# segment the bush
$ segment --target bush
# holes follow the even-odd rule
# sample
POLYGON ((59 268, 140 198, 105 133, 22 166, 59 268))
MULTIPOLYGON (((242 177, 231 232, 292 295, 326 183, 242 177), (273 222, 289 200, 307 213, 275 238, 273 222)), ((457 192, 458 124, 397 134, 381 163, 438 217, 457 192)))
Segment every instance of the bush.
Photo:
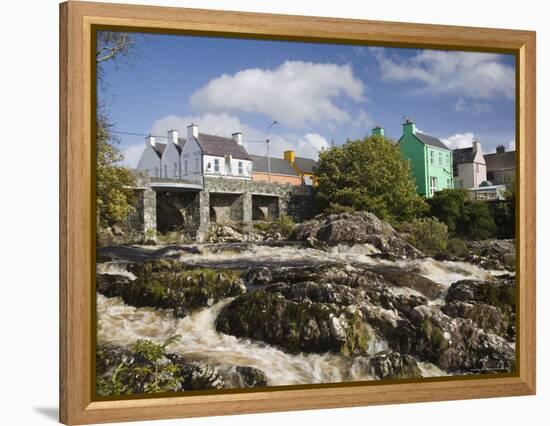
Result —
POLYGON ((414 246, 421 250, 427 255, 431 256, 444 251, 447 247, 448 231, 446 225, 435 218, 425 218, 421 219, 415 219, 408 223, 401 226, 401 227, 407 235, 407 240, 414 246))
POLYGON ((446 252, 449 255, 455 257, 465 257, 468 253, 468 249, 467 245, 463 240, 456 238, 452 238, 448 240, 446 252))
POLYGON ((495 234, 496 228, 493 216, 487 202, 472 200, 467 190, 453 189, 447 189, 436 192, 432 198, 428 200, 431 215, 447 225, 448 230, 451 235, 463 237, 477 240, 489 238, 495 234))
POLYGON ((337 203, 330 202, 329 207, 326 208, 323 212, 323 213, 328 215, 333 214, 350 213, 354 213, 355 209, 352 207, 348 206, 344 206, 337 203))
POLYGON ((277 220, 270 222, 255 222, 254 227, 260 231, 268 233, 272 233, 279 232, 283 237, 287 237, 291 234, 295 227, 295 224, 291 217, 286 215, 281 215, 277 220))

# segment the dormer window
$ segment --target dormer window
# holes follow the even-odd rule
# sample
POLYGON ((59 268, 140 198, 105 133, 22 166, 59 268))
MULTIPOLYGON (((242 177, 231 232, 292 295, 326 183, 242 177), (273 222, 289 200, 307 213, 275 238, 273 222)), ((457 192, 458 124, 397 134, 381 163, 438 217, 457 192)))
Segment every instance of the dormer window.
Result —
POLYGON ((238 174, 241 175, 242 175, 244 171, 243 168, 243 163, 244 162, 240 161, 238 163, 238 174))
POLYGON ((219 159, 214 159, 214 172, 219 173, 220 171, 220 164, 219 159))

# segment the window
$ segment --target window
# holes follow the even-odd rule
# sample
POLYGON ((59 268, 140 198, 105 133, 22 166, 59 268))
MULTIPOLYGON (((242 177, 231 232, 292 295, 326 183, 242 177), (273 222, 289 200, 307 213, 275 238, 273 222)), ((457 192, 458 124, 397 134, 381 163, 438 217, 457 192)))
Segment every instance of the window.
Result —
POLYGON ((155 177, 157 177, 158 179, 159 175, 159 167, 155 167, 155 177))
POLYGON ((240 161, 238 163, 238 174, 241 175, 243 174, 243 163, 244 162, 240 161))
POLYGON ((447 179, 447 188, 449 188, 450 190, 451 186, 451 180, 449 179, 447 179))
POLYGON ((178 175, 178 165, 176 161, 174 164, 174 177, 177 177, 178 175))
POLYGON ((214 172, 220 172, 220 164, 219 159, 214 159, 214 172))
POLYGON ((195 172, 197 172, 197 174, 200 170, 200 160, 199 158, 195 158, 195 172))
POLYGON ((434 164, 434 151, 430 151, 430 164, 434 164))
POLYGON ((441 152, 438 154, 438 158, 439 164, 441 167, 443 164, 443 154, 441 152))
POLYGON ((430 186, 429 191, 430 189, 430 195, 433 195, 437 190, 437 177, 430 177, 430 186))
POLYGON ((184 175, 187 175, 188 173, 188 161, 186 160, 184 160, 184 175))
POLYGON ((164 166, 164 177, 167 178, 168 176, 168 171, 166 163, 164 166))

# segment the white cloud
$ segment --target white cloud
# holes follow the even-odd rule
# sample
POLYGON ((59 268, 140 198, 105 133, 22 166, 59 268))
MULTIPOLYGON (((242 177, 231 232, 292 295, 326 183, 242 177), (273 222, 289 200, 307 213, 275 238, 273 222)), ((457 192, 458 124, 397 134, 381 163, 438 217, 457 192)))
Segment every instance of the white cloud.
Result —
POLYGON ((361 80, 355 77, 351 66, 326 63, 314 63, 298 61, 286 61, 275 69, 248 69, 240 71, 233 75, 224 74, 212 80, 190 96, 190 103, 193 109, 198 112, 253 113, 260 113, 289 127, 299 129, 316 124, 330 124, 351 122, 350 113, 335 103, 337 98, 347 98, 357 102, 362 100, 365 87, 361 80))
POLYGON ((507 146, 507 150, 510 151, 515 151, 516 144, 514 140, 513 140, 509 142, 507 146))
POLYGON ((468 102, 463 98, 459 98, 453 106, 453 110, 459 112, 464 112, 473 114, 478 115, 491 112, 492 108, 489 103, 485 102, 468 102))
MULTIPOLYGON (((250 154, 266 155, 266 135, 265 130, 257 129, 242 123, 238 117, 227 114, 215 114, 209 113, 202 115, 196 115, 180 116, 170 115, 155 121, 151 129, 151 134, 158 135, 165 135, 168 130, 173 129, 177 130, 181 137, 186 137, 187 127, 192 122, 198 125, 200 133, 204 133, 230 137, 232 133, 239 131, 243 133, 243 144, 250 154)), ((292 133, 280 134, 275 132, 276 127, 269 133, 270 147, 270 156, 282 158, 285 150, 295 150, 298 156, 316 159, 320 150, 329 146, 327 139, 316 133, 298 134, 292 133)))
POLYGON ((513 100, 515 90, 515 69, 500 62, 500 55, 490 53, 454 52, 427 50, 422 50, 410 59, 403 59, 388 56, 384 48, 370 48, 378 62, 383 80, 389 82, 417 81, 418 85, 417 92, 427 94, 458 94, 465 97, 480 99, 487 99, 502 96, 513 100))
POLYGON ((121 165, 132 169, 137 167, 137 165, 145 147, 144 142, 139 144, 131 145, 127 146, 121 150, 124 158, 120 163, 121 165))
POLYGON ((442 138, 442 142, 444 142, 450 149, 454 149, 471 147, 473 142, 475 138, 474 134, 470 132, 463 133, 458 133, 453 135, 446 138, 442 138))

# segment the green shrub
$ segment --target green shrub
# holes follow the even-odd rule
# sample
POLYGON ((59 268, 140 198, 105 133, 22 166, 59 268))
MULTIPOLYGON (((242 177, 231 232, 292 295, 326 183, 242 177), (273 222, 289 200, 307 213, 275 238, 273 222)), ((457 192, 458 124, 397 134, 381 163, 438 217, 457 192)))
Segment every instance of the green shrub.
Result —
POLYGON ((354 207, 348 206, 344 206, 337 203, 330 202, 329 207, 328 207, 322 212, 328 215, 333 214, 350 213, 354 213, 355 211, 354 207))
POLYGON ((447 246, 446 253, 454 257, 465 257, 468 253, 468 248, 466 243, 462 240, 458 238, 452 238, 448 240, 447 246))
POLYGON ((432 198, 428 200, 430 207, 430 215, 438 219, 447 225, 449 233, 454 236, 458 236, 474 240, 479 240, 488 238, 495 235, 496 229, 494 218, 487 202, 472 200, 467 190, 459 189, 446 189, 441 191, 436 192, 432 198))
POLYGON ((425 218, 421 219, 415 219, 407 224, 403 224, 401 227, 407 235, 408 241, 414 246, 421 250, 427 255, 432 256, 443 251, 447 248, 448 234, 447 226, 435 218, 425 218))
POLYGON ((288 237, 291 234, 295 227, 295 224, 291 217, 286 215, 281 215, 277 221, 276 223, 277 225, 278 230, 284 237, 288 237))

